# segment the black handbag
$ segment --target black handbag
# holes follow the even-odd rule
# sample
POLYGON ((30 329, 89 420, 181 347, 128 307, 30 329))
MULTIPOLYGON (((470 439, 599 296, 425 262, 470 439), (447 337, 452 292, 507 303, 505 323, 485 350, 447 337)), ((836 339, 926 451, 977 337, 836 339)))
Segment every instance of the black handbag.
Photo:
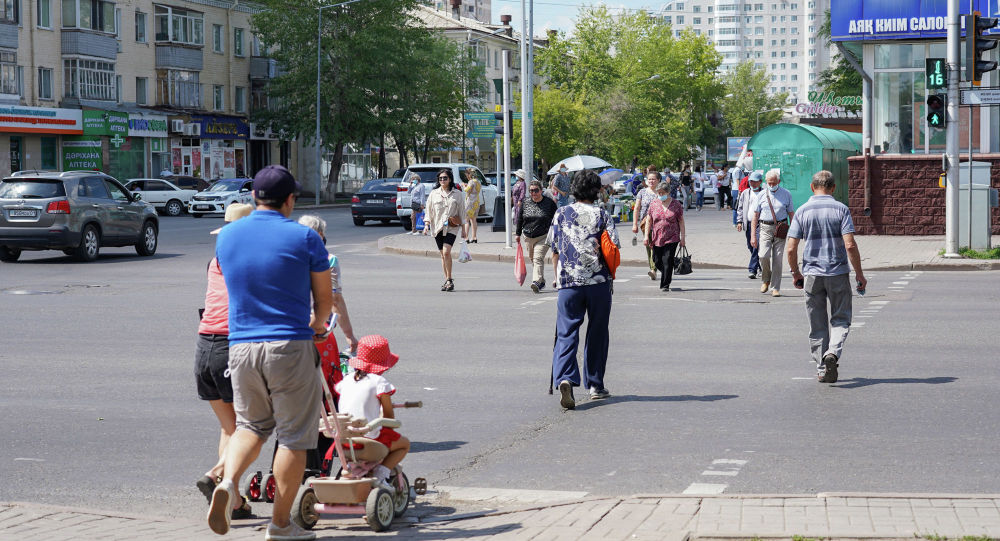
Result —
POLYGON ((690 254, 685 246, 680 248, 674 259, 674 273, 678 275, 685 275, 693 273, 691 258, 690 254))

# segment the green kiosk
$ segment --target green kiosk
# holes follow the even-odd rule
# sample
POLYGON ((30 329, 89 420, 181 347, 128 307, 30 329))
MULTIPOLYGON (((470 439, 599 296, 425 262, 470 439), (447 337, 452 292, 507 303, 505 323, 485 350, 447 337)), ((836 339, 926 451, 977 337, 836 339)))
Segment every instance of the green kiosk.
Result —
POLYGON ((791 192, 795 207, 801 206, 812 194, 810 186, 812 175, 825 168, 834 174, 837 184, 834 198, 848 205, 848 157, 862 154, 862 134, 798 124, 773 124, 757 132, 748 143, 748 147, 753 154, 754 169, 766 171, 773 168, 781 169, 781 185, 791 192))

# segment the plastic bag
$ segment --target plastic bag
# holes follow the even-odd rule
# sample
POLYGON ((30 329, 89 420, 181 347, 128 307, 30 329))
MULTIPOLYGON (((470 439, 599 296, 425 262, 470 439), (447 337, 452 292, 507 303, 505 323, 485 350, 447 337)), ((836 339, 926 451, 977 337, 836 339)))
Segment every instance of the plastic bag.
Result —
POLYGON ((415 226, 417 231, 424 229, 425 225, 424 220, 424 211, 421 211, 416 214, 415 222, 415 226))
POLYGON ((526 278, 526 268, 522 246, 519 241, 517 244, 517 250, 515 255, 514 270, 514 276, 519 285, 522 286, 526 278))
POLYGON ((460 249, 458 258, 458 262, 462 263, 466 263, 472 260, 472 257, 468 247, 467 241, 463 240, 460 249))

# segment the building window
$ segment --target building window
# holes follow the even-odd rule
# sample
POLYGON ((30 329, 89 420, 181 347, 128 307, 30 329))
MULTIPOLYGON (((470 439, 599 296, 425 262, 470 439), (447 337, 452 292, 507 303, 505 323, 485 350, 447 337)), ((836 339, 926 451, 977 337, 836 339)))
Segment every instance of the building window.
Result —
POLYGON ((193 108, 198 109, 202 108, 202 100, 201 85, 199 81, 199 71, 170 70, 164 74, 158 74, 157 83, 157 105, 166 105, 184 108, 193 108))
POLYGON ((699 17, 693 17, 693 24, 698 25, 702 24, 701 23, 701 18, 699 17))
POLYGON ((20 23, 19 14, 19 10, 20 0, 6 0, 0 3, 0 21, 12 23, 20 23))
POLYGON ((39 0, 37 6, 37 26, 40 28, 44 28, 48 29, 51 28, 51 0, 39 0))
POLYGON ((243 28, 238 28, 234 28, 234 55, 240 57, 244 56, 244 51, 243 36, 244 32, 243 28))
POLYGON ((246 113, 246 88, 238 86, 235 89, 235 112, 240 113, 246 113))
POLYGON ((0 51, 0 94, 6 94, 10 95, 19 94, 18 89, 18 67, 16 64, 16 53, 12 51, 0 51))
POLYGON ((123 89, 122 82, 122 75, 116 75, 115 80, 115 86, 117 101, 118 103, 122 103, 124 99, 123 89))
POLYGON ((100 31, 112 34, 115 33, 115 6, 112 2, 101 0, 62 0, 62 28, 80 28, 100 31))
POLYGON ((224 36, 223 25, 213 24, 212 28, 213 38, 213 51, 217 53, 224 53, 224 36))
POLYGON ((677 24, 679 25, 683 25, 684 23, 684 16, 682 15, 678 15, 677 18, 677 24))
POLYGON ((41 168, 47 170, 54 170, 58 169, 57 162, 57 139, 54 137, 41 137, 41 168))
POLYGON ((148 79, 144 77, 137 77, 135 86, 136 92, 136 103, 139 105, 147 105, 147 95, 148 79))
POLYGON ((220 111, 224 110, 224 85, 213 85, 213 110, 220 111))
POLYGON ((193 45, 203 45, 203 31, 204 17, 202 13, 168 6, 155 5, 155 39, 159 42, 169 42, 193 45))
POLYGON ((53 78, 52 80, 53 70, 49 68, 38 68, 38 95, 40 100, 53 100, 53 78))
POLYGON ((64 76, 65 96, 79 99, 112 101, 117 98, 114 63, 97 60, 72 58, 64 60, 64 76))
POLYGON ((672 23, 672 16, 666 15, 668 16, 664 16, 663 19, 664 24, 669 25, 673 24, 672 23))
POLYGON ((141 43, 147 43, 146 18, 146 13, 136 12, 135 15, 135 41, 141 43))

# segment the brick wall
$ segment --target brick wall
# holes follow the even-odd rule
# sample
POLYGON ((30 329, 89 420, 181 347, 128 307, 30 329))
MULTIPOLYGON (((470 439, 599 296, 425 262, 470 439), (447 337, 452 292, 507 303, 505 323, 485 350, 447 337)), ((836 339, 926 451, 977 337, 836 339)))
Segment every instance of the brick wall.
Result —
MULTIPOLYGON (((864 158, 860 156, 849 158, 849 204, 856 229, 859 234, 906 235, 945 235, 945 189, 938 187, 942 160, 940 154, 932 155, 900 155, 872 157, 870 161, 870 198, 871 216, 864 216, 864 158)), ((991 171, 991 187, 1000 189, 1000 154, 974 155, 974 161, 984 161, 993 163, 991 171)), ((1000 234, 1000 209, 993 208, 991 212, 991 228, 993 234, 1000 234)))

